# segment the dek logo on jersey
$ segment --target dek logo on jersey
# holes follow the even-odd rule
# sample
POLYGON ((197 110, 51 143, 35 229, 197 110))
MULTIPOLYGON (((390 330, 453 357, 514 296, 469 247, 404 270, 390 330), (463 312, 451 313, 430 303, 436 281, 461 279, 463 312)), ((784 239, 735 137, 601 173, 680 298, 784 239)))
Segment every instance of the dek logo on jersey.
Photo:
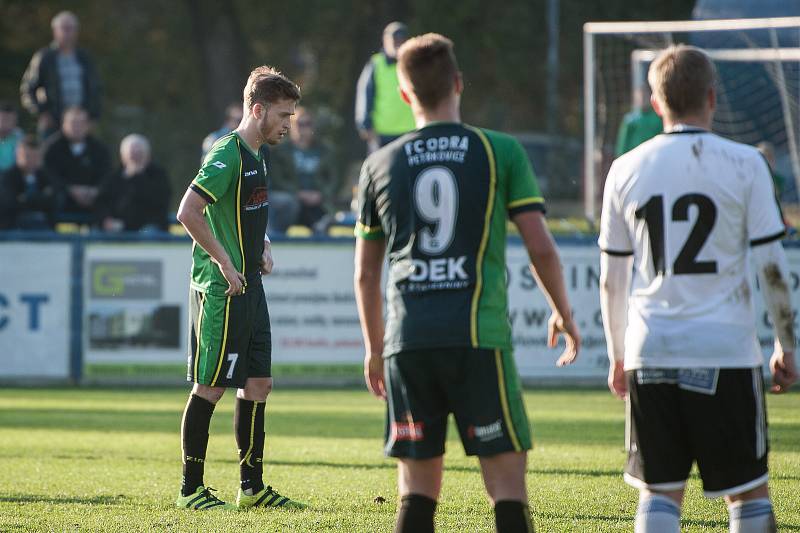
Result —
POLYGON ((461 256, 456 258, 444 258, 430 259, 426 261, 417 259, 412 260, 414 270, 408 280, 418 282, 430 281, 435 282, 447 281, 469 280, 464 267, 466 256, 461 256))

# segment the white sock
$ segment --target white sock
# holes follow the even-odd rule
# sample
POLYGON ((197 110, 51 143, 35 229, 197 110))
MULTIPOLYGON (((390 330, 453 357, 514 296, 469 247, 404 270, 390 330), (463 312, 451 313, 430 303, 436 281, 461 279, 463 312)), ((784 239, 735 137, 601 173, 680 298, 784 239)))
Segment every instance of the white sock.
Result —
POLYGON ((731 533, 775 533, 777 530, 774 517, 772 505, 768 498, 757 499, 735 502, 728 506, 729 518, 729 527, 731 533))
POLYGON ((666 496, 651 493, 640 498, 634 525, 634 529, 635 533, 680 533, 680 508, 672 499, 666 496))

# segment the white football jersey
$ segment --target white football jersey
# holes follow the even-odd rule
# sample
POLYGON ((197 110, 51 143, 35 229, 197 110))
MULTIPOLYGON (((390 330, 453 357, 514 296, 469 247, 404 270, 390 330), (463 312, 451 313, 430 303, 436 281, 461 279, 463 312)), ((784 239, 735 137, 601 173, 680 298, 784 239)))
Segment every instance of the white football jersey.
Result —
POLYGON ((625 340, 625 368, 750 367, 761 365, 762 357, 756 334, 748 260, 748 247, 781 239, 785 230, 776 200, 769 168, 760 153, 753 147, 728 140, 707 131, 680 126, 674 132, 659 135, 620 157, 612 165, 605 184, 599 241, 600 250, 613 255, 634 255, 634 267, 625 340))

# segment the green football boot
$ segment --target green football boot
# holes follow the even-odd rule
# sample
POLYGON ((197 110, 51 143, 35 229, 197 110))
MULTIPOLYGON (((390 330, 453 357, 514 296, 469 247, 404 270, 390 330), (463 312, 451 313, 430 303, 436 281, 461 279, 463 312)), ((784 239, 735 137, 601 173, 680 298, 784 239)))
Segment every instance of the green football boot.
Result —
POLYGON ((240 489, 237 496, 237 505, 240 510, 252 508, 273 508, 294 509, 296 510, 308 508, 306 504, 281 495, 269 486, 250 496, 247 495, 240 489))
POLYGON ((197 489, 194 494, 187 496, 179 495, 176 501, 176 506, 179 508, 204 511, 209 510, 237 510, 236 506, 229 504, 215 496, 212 492, 217 490, 210 487, 205 487, 201 485, 197 489))

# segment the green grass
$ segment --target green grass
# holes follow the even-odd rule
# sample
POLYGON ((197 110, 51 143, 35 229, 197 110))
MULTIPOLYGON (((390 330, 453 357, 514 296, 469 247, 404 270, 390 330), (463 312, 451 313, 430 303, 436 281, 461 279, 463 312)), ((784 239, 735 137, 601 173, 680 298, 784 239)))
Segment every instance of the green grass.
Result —
MULTIPOLYGON (((172 507, 180 481, 179 422, 187 391, 179 389, 114 390, 98 389, 0 389, 0 531, 341 531, 349 533, 392 530, 396 503, 394 463, 382 456, 383 407, 364 391, 276 390, 267 403, 266 481, 284 493, 311 504, 311 510, 299 512, 278 511, 204 514, 178 510, 172 507), (384 496, 386 503, 374 504, 376 496, 384 496)), ((526 393, 527 411, 532 421, 536 449, 531 453, 528 480, 537 531, 631 531, 637 494, 622 482, 624 406, 604 391, 543 390, 526 393)), ((772 488, 779 531, 800 531, 800 393, 769 398, 772 488)), ((493 521, 474 460, 465 457, 454 433, 450 434, 443 491, 436 519, 438 531, 493 531, 493 521)), ((219 404, 213 420, 205 481, 219 489, 222 497, 233 498, 238 484, 238 467, 232 429, 232 398, 230 394, 219 404)), ((691 479, 684 509, 683 531, 727 531, 727 516, 722 502, 703 499, 698 479, 691 479)))

